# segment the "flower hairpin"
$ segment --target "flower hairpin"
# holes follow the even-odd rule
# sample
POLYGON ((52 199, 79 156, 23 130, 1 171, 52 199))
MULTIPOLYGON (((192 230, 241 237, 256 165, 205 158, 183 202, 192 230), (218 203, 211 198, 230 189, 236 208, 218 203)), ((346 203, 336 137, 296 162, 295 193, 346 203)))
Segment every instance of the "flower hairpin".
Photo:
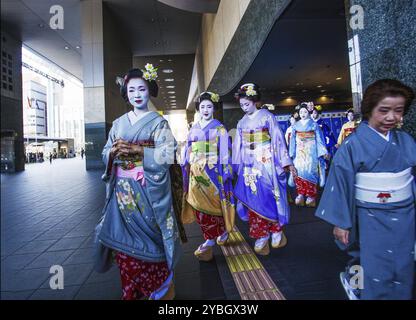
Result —
POLYGON ((321 105, 317 105, 316 107, 315 105, 316 110, 318 111, 322 111, 322 106, 321 105))
POLYGON ((247 87, 246 92, 245 92, 247 96, 256 96, 257 94, 257 92, 255 91, 253 86, 251 85, 247 87))
POLYGON ((214 93, 210 93, 212 102, 217 103, 218 103, 220 98, 218 94, 214 93))
POLYGON ((158 68, 155 68, 152 64, 148 63, 145 66, 145 70, 146 71, 142 70, 143 74, 143 78, 148 81, 152 81, 156 80, 158 76, 157 73, 158 68))

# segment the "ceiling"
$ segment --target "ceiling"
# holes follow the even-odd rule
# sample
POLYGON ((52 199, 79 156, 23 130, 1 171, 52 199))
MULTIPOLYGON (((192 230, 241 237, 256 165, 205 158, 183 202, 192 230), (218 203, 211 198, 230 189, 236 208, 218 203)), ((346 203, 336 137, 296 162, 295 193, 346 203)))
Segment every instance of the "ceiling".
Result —
MULTIPOLYGON (((240 83, 255 82, 261 86, 265 103, 274 103, 288 97, 299 99, 311 99, 325 94, 344 101, 350 99, 351 95, 349 80, 347 39, 343 0, 320 0, 317 6, 317 1, 303 0, 294 0, 274 25, 265 43, 249 70, 240 83)), ((133 65, 143 68, 143 62, 152 62, 156 66, 173 70, 172 75, 159 72, 161 89, 159 98, 153 101, 158 108, 172 110, 170 100, 175 100, 177 109, 185 109, 191 78, 195 52, 200 31, 201 13, 178 9, 156 0, 104 0, 115 18, 123 33, 128 35, 134 57, 133 65), (171 99, 163 87, 166 76, 172 76, 175 80, 175 99, 171 99)), ((80 0, 1 0, 1 22, 7 32, 22 40, 24 44, 82 80, 82 65, 81 48, 77 48, 81 42, 81 17, 80 0), (65 30, 52 30, 49 26, 50 13, 49 8, 56 3, 63 6, 65 14, 65 30)), ((224 101, 232 101, 237 87, 224 97, 224 101)), ((197 0, 202 4, 211 0, 197 0)))
POLYGON ((142 57, 134 56, 133 66, 142 69, 146 63, 151 63, 156 67, 158 67, 158 76, 157 81, 159 90, 157 99, 152 97, 152 101, 156 108, 160 110, 169 111, 182 109, 186 109, 186 102, 187 102, 195 55, 193 54, 186 55, 151 56, 142 57))
MULTIPOLYGON (((304 0, 294 0, 276 22, 262 48, 247 73, 241 81, 239 85, 249 82, 255 82, 260 86, 264 103, 274 103, 290 97, 302 101, 314 100, 323 95, 333 98, 335 102, 340 101, 349 101, 351 97, 346 26, 343 0, 320 0, 317 6, 316 1, 304 0)), ((233 93, 237 91, 238 85, 224 99, 226 101, 233 101, 233 93)))
POLYGON ((81 47, 81 27, 80 23, 81 19, 80 0, 1 0, 1 19, 2 29, 16 38, 20 40, 28 47, 47 59, 56 64, 79 79, 82 79, 81 47), (49 27, 49 23, 52 16, 49 12, 52 5, 61 5, 64 10, 64 30, 54 30, 49 27))
MULTIPOLYGON (((125 39, 129 41, 134 58, 133 64, 137 67, 144 68, 142 62, 154 62, 155 66, 162 67, 159 60, 170 61, 165 67, 173 70, 176 90, 177 109, 184 109, 188 95, 197 43, 199 36, 202 16, 200 12, 206 10, 213 10, 217 1, 207 0, 197 0, 189 9, 199 9, 199 12, 185 11, 186 7, 179 9, 155 0, 104 0, 105 4, 110 10, 125 39)), ((82 80, 81 15, 81 0, 1 0, 1 22, 7 32, 23 42, 25 46, 51 61, 78 78, 82 80), (49 27, 49 21, 52 16, 49 12, 51 5, 61 5, 64 10, 64 30, 54 30, 49 27)), ((166 104, 161 90, 160 98, 153 101, 156 106, 161 109, 171 109, 170 99, 166 104)), ((159 72, 160 80, 166 74, 159 72)))

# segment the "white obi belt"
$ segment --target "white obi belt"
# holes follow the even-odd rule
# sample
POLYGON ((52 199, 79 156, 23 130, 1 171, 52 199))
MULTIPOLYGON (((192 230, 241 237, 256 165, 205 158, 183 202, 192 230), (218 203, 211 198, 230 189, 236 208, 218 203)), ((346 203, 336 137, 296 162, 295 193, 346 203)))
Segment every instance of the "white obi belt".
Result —
POLYGON ((402 201, 408 199, 413 196, 413 183, 414 178, 411 173, 411 167, 405 170, 397 173, 384 172, 380 173, 356 173, 355 194, 355 198, 361 201, 373 203, 393 203, 402 201))

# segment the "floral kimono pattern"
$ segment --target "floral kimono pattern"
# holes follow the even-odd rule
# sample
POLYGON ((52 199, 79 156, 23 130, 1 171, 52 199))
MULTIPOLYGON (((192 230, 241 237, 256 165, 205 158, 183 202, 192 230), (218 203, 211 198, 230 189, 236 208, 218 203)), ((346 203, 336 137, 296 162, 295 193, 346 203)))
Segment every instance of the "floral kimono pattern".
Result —
POLYGON ((190 223, 196 218, 202 229, 206 239, 212 239, 220 235, 226 230, 231 231, 234 225, 235 208, 234 199, 232 193, 232 172, 230 150, 231 148, 229 136, 225 128, 218 120, 214 119, 207 126, 202 129, 198 122, 190 130, 184 152, 184 161, 182 165, 185 195, 182 218, 184 223, 190 223))
POLYGON ((289 157, 284 137, 282 132, 274 115, 265 109, 257 110, 253 118, 251 118, 246 115, 238 122, 233 149, 233 163, 237 176, 237 181, 234 190, 235 195, 238 200, 238 213, 241 219, 245 221, 249 220, 250 212, 254 213, 261 218, 270 222, 279 223, 281 227, 289 222, 289 208, 287 199, 286 182, 286 175, 283 168, 287 166, 292 165, 292 161, 289 157))

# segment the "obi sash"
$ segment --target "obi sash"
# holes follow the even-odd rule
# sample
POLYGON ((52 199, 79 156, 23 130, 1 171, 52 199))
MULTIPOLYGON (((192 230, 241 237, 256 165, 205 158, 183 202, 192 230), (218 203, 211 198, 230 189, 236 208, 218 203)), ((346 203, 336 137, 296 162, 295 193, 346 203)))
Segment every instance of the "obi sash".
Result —
POLYGON ((141 184, 144 185, 145 185, 144 173, 144 170, 142 166, 138 166, 133 168, 129 170, 125 170, 119 166, 117 166, 116 172, 116 176, 120 178, 130 178, 140 182, 141 179, 141 184))
POLYGON ((299 139, 304 140, 314 140, 315 138, 315 131, 297 131, 296 134, 299 139))
POLYGON ((369 173, 356 173, 355 198, 362 201, 373 203, 393 203, 402 201, 410 198, 413 194, 412 183, 414 179, 411 173, 411 167, 405 170, 397 173, 384 172, 380 173, 367 172, 369 173))
POLYGON ((216 164, 218 161, 218 154, 217 145, 216 141, 196 141, 191 143, 191 152, 192 150, 190 161, 191 164, 197 162, 201 161, 205 161, 212 164, 216 164))
POLYGON ((259 130, 243 130, 242 134, 243 140, 250 150, 253 150, 260 146, 267 145, 271 142, 271 138, 269 132, 267 128, 263 128, 259 130))

